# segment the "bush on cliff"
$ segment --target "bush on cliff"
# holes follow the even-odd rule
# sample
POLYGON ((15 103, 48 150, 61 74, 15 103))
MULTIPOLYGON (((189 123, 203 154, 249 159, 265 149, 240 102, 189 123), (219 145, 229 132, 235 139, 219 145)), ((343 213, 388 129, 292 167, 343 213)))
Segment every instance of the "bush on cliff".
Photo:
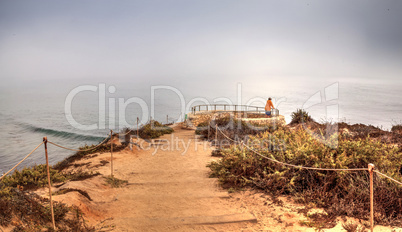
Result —
POLYGON ((298 124, 303 123, 314 122, 314 121, 310 115, 309 116, 308 112, 302 109, 297 109, 296 111, 291 114, 291 120, 290 124, 298 124))
MULTIPOLYGON (((46 228, 46 231, 53 231, 51 228, 51 219, 49 205, 49 201, 29 191, 37 188, 47 186, 48 182, 47 175, 47 169, 46 165, 42 164, 20 170, 16 170, 10 175, 4 177, 0 183, 0 226, 15 226, 13 231, 42 231, 46 228)), ((95 231, 94 227, 88 227, 82 217, 81 212, 77 209, 58 202, 54 202, 54 206, 55 218, 59 231, 95 231)), ((68 173, 62 173, 57 170, 50 167, 50 178, 53 183, 60 183, 69 180, 73 180, 77 178, 87 178, 97 174, 80 171, 76 172, 72 175, 68 173)))
POLYGON ((398 125, 393 125, 391 129, 392 132, 402 134, 402 124, 396 124, 398 125))
MULTIPOLYGON (((139 137, 145 139, 152 139, 157 138, 165 134, 170 134, 174 132, 175 131, 171 128, 167 126, 162 125, 160 122, 155 121, 151 121, 151 122, 147 124, 139 129, 139 137)), ((136 132, 131 133, 134 134, 136 134, 136 132)))
MULTIPOLYGON (((51 220, 51 213, 48 199, 42 198, 35 194, 24 191, 21 191, 17 188, 8 188, 8 197, 0 196, 0 226, 5 227, 10 226, 14 226, 13 231, 53 231, 51 220)), ((95 227, 87 226, 85 221, 82 217, 82 213, 77 208, 69 207, 62 203, 54 202, 54 216, 58 231, 73 231, 88 232, 96 231, 95 227)), ((0 182, 0 187, 4 190, 3 186, 0 182)))
MULTIPOLYGON (((343 215, 364 219, 368 219, 370 210, 368 188, 368 171, 351 172, 347 171, 319 171, 288 167, 270 161, 238 145, 222 151, 223 158, 209 165, 212 171, 211 177, 218 177, 221 183, 227 187, 241 188, 247 186, 257 187, 273 194, 287 194, 295 196, 298 201, 319 207, 325 208, 328 214, 333 217, 343 215)), ((400 181, 402 177, 400 171, 402 167, 402 153, 399 148, 375 141, 369 138, 354 140, 350 140, 343 136, 336 134, 326 140, 326 144, 316 139, 307 131, 301 127, 293 131, 286 128, 280 128, 273 132, 266 132, 256 136, 252 136, 248 142, 249 146, 264 156, 286 163, 309 167, 332 168, 340 169, 351 168, 367 168, 368 163, 373 163, 379 171, 400 181), (336 149, 332 148, 328 145, 337 145, 336 149)), ((402 214, 400 210, 402 206, 402 187, 391 181, 375 176, 375 199, 376 223, 402 225, 402 214)))
MULTIPOLYGON (((2 181, 3 185, 11 187, 16 187, 20 186, 26 189, 46 186, 48 184, 47 173, 47 168, 45 164, 37 165, 29 168, 25 167, 21 171, 15 170, 13 174, 4 177, 2 181)), ((50 174, 52 183, 59 183, 65 181, 67 178, 56 170, 50 167, 50 174)))
MULTIPOLYGON (((219 118, 215 120, 203 122, 198 125, 195 133, 199 135, 203 135, 204 137, 208 137, 208 133, 210 138, 215 139, 216 130, 216 126, 222 131, 223 131, 226 136, 233 140, 241 140, 245 139, 248 135, 256 135, 262 132, 269 131, 274 131, 278 127, 272 124, 270 125, 255 125, 249 122, 246 122, 238 119, 234 119, 230 117, 222 117, 224 118, 219 118)), ((227 140, 227 138, 220 132, 218 132, 217 140, 227 140)))

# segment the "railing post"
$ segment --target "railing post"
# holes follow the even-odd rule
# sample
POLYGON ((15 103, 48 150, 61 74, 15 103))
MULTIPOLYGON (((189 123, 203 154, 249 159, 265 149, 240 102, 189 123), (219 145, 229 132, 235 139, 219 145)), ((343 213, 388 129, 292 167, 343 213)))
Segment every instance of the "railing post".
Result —
POLYGON ((224 111, 226 111, 226 105, 224 105, 224 111))
POLYGON ((208 127, 208 136, 207 140, 209 141, 210 134, 211 122, 210 120, 208 127))
POLYGON ((218 133, 218 126, 215 120, 215 125, 216 129, 215 134, 215 147, 217 145, 218 141, 217 137, 218 133))
POLYGON ((111 138, 110 142, 111 146, 111 177, 113 177, 113 132, 114 131, 110 130, 111 138))
POLYGON ((216 111, 216 103, 214 106, 214 110, 216 111))
POLYGON ((137 134, 136 132, 137 136, 137 141, 139 138, 139 119, 137 116, 137 134))
POLYGON ((370 222, 371 232, 373 232, 374 224, 374 204, 373 181, 373 172, 375 167, 374 164, 370 164, 372 163, 368 164, 368 169, 370 176, 370 222))
POLYGON ((56 230, 54 215, 53 203, 52 198, 51 184, 50 171, 48 155, 47 148, 47 137, 43 137, 43 139, 45 150, 46 161, 47 169, 48 184, 49 190, 49 194, 50 206, 52 221, 53 229, 56 230))
POLYGON ((237 110, 237 106, 235 104, 234 108, 235 106, 235 113, 237 110))

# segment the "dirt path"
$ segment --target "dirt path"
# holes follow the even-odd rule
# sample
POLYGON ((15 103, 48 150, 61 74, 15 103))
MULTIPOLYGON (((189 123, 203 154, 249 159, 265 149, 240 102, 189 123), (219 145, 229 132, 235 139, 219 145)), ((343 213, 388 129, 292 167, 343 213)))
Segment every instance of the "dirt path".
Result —
POLYGON ((181 130, 176 128, 176 132, 171 135, 166 135, 160 138, 159 145, 138 153, 138 158, 130 160, 122 159, 120 163, 118 155, 115 157, 116 177, 129 181, 129 185, 116 194, 116 200, 105 205, 109 210, 109 215, 115 217, 114 222, 118 231, 194 231, 213 230, 213 226, 207 224, 250 221, 256 221, 254 216, 246 212, 242 212, 227 203, 228 193, 219 190, 216 180, 208 178, 208 169, 205 165, 211 161, 211 149, 208 144, 195 138, 193 130, 181 130))

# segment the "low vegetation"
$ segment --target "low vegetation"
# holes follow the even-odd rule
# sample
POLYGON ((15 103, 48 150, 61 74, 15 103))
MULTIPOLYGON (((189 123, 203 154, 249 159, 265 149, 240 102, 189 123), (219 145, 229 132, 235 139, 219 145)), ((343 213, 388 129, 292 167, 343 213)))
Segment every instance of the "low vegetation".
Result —
POLYGON ((202 135, 206 138, 213 140, 217 138, 218 141, 228 143, 233 143, 232 140, 239 141, 247 139, 248 136, 252 135, 256 135, 262 132, 269 131, 274 131, 277 127, 273 125, 267 126, 258 126, 247 123, 244 121, 228 117, 224 117, 215 120, 209 121, 204 122, 199 124, 195 132, 198 135, 202 135), (222 135, 219 131, 216 137, 216 128, 217 127, 224 132, 226 136, 222 135), (227 139, 229 136, 230 140, 227 139))
MULTIPOLYGON (((308 207, 321 207, 325 209, 328 217, 334 219, 338 216, 343 215, 368 220, 370 213, 368 183, 369 179, 367 171, 352 172, 348 171, 320 171, 289 167, 270 161, 266 157, 282 162, 300 166, 311 167, 344 169, 359 168, 367 168, 369 163, 375 164, 377 170, 402 182, 402 152, 399 147, 373 139, 369 136, 365 137, 353 137, 353 131, 346 133, 338 133, 325 137, 324 126, 317 126, 314 130, 306 129, 306 126, 286 127, 281 127, 274 131, 268 131, 249 137, 247 143, 249 147, 258 152, 261 156, 239 145, 234 145, 227 149, 220 151, 223 157, 218 161, 210 163, 211 177, 217 177, 222 184, 229 189, 240 189, 248 186, 262 189, 274 195, 282 194, 291 195, 299 202, 303 203, 308 207), (325 141, 315 139, 318 133, 325 141), (316 132, 314 137, 312 131, 316 132)), ((400 210, 402 206, 402 187, 394 182, 382 178, 376 175, 375 181, 375 209, 376 213, 375 222, 387 225, 402 225, 402 214, 400 210)))
MULTIPOLYGON (((0 183, 0 226, 14 226, 13 231, 53 231, 51 221, 48 199, 42 198, 29 191, 42 187, 47 186, 48 182, 46 165, 41 164, 30 167, 26 167, 21 170, 15 170, 12 175, 5 176, 0 183)), ((68 167, 72 166, 72 162, 83 158, 88 155, 99 152, 105 152, 110 151, 110 144, 103 144, 92 151, 83 151, 95 145, 80 147, 80 151, 60 162, 53 167, 50 167, 50 172, 51 182, 55 185, 61 184, 68 180, 72 181, 83 180, 100 174, 97 173, 85 171, 80 167, 69 171, 68 167)), ((87 226, 81 212, 76 207, 69 207, 62 203, 54 202, 55 220, 59 231, 96 231, 94 227, 87 226)), ((114 149, 119 151, 125 147, 119 146, 114 149)), ((56 194, 62 194, 69 191, 61 191, 56 194)))
POLYGON ((113 188, 117 188, 125 186, 128 182, 127 180, 122 180, 117 178, 113 176, 107 176, 109 177, 105 177, 105 180, 108 185, 113 188))
POLYGON ((391 132, 398 133, 398 134, 402 134, 402 124, 396 124, 398 125, 393 125, 391 129, 391 132))
MULTIPOLYGON (((51 213, 48 199, 42 198, 35 194, 23 191, 17 188, 9 188, 4 189, 4 184, 2 187, 2 195, 0 198, 0 226, 14 226, 13 231, 53 231, 51 220, 51 213), (4 196, 5 191, 7 191, 6 196, 4 196)), ((72 207, 67 207, 64 203, 54 202, 54 210, 55 220, 59 231, 96 231, 94 227, 87 226, 78 208, 72 207)))
MULTIPOLYGON (((140 138, 145 139, 154 139, 159 137, 165 134, 170 134, 174 132, 174 131, 171 127, 164 125, 157 121, 152 120, 151 122, 143 126, 138 130, 138 134, 140 138)), ((137 130, 133 130, 131 131, 127 128, 122 132, 125 133, 130 132, 129 134, 133 136, 137 136, 137 130)))
POLYGON ((291 120, 290 124, 298 124, 303 123, 314 122, 314 121, 310 115, 305 110, 301 109, 297 109, 296 111, 291 114, 291 120))
POLYGON ((365 232, 366 230, 365 226, 361 225, 360 225, 357 223, 349 222, 345 222, 347 223, 343 223, 342 226, 347 232, 365 232))
MULTIPOLYGON (((32 167, 28 168, 26 167, 21 170, 15 170, 13 174, 8 176, 4 177, 1 184, 8 187, 18 187, 20 186, 26 189, 30 189, 47 186, 48 183, 47 174, 47 169, 46 165, 42 164, 40 165, 36 165, 32 167)), ((56 169, 50 168, 51 181, 54 183, 58 183, 63 182, 68 178, 60 173, 56 169)))
MULTIPOLYGON (((0 226, 14 226, 13 231, 44 231, 42 230, 52 231, 51 220, 48 200, 29 191, 41 187, 47 186, 47 170, 46 165, 36 165, 29 168, 23 168, 21 171, 17 170, 11 175, 4 177, 0 184, 0 226)), ((55 218, 59 231, 95 231, 95 229, 86 225, 78 208, 69 207, 61 203, 55 202, 54 205, 55 218)), ((54 185, 60 184, 68 180, 84 179, 98 174, 89 173, 81 170, 72 173, 63 173, 50 167, 51 180, 54 185)))

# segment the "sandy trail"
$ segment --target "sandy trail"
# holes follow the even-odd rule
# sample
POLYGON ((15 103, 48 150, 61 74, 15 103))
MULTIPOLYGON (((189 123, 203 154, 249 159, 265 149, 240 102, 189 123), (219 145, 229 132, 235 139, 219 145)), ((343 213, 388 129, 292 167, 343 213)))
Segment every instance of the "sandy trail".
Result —
POLYGON ((116 154, 115 167, 115 176, 121 179, 128 180, 128 186, 119 190, 116 194, 116 200, 104 205, 108 210, 108 215, 113 216, 117 231, 170 231, 213 230, 213 226, 203 226, 208 224, 249 221, 255 221, 255 217, 248 213, 233 208, 225 198, 228 198, 228 194, 217 187, 217 180, 208 178, 208 169, 205 165, 211 161, 211 149, 207 143, 196 139, 193 130, 181 130, 176 127, 176 132, 170 135, 166 135, 160 138, 160 145, 146 149, 137 153, 138 157, 131 159, 123 159, 116 154))

